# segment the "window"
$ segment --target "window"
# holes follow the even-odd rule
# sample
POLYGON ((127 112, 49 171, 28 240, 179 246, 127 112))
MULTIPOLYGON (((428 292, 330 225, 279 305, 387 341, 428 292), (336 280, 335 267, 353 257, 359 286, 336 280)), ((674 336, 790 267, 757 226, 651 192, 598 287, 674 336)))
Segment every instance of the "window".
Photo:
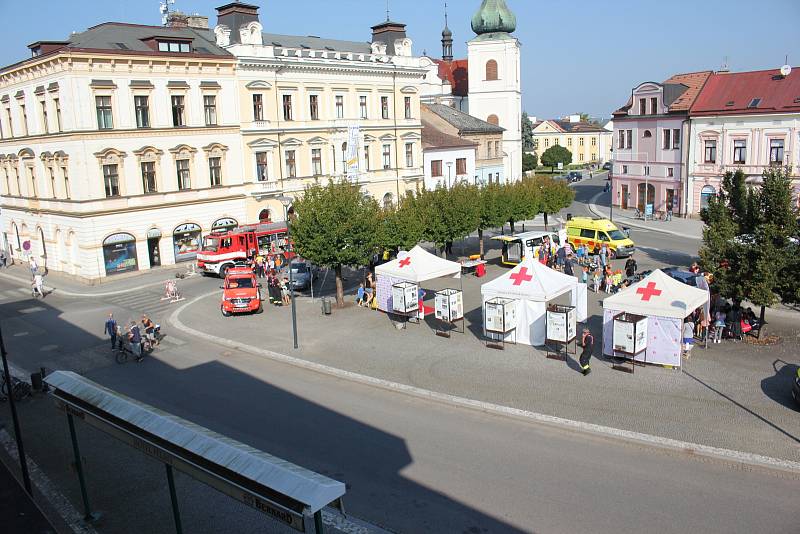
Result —
MULTIPOLYGON (((47 168, 49 176, 50 182, 50 189, 52 198, 56 198, 56 190, 55 175, 55 171, 52 166, 48 166, 47 168)), ((7 179, 7 174, 6 177, 7 179)))
POLYGON ((111 96, 96 96, 96 109, 98 129, 109 129, 113 128, 113 123, 111 101, 111 96))
POLYGON ((594 147, 597 145, 597 139, 596 137, 592 137, 591 140, 591 146, 594 147))
POLYGON ((673 143, 673 149, 679 149, 680 147, 681 133, 680 129, 673 129, 672 133, 673 143))
POLYGON ((363 95, 359 97, 360 111, 360 118, 362 119, 366 119, 368 118, 367 107, 367 96, 363 95))
POLYGON ((783 163, 784 155, 784 139, 770 139, 770 164, 777 164, 779 165, 783 163))
POLYGON ((134 98, 136 122, 137 128, 150 128, 149 115, 149 109, 148 96, 135 96, 134 98))
POLYGON ((120 195, 119 186, 118 166, 115 164, 103 165, 103 169, 105 192, 106 197, 116 197, 120 195))
POLYGON ((658 114, 657 103, 657 97, 653 97, 649 100, 651 100, 651 114, 656 115, 658 114))
POLYGON ((155 162, 141 162, 141 171, 143 186, 143 190, 145 194, 158 192, 157 191, 155 162))
POLYGON ((704 163, 716 163, 717 145, 717 140, 705 140, 704 145, 704 163))
POLYGON ((618 149, 624 149, 625 147, 625 130, 619 130, 618 135, 618 149))
POLYGON ((283 117, 285 121, 293 121, 292 108, 292 95, 282 95, 283 109, 283 117))
POLYGON ((366 172, 371 170, 370 161, 370 149, 368 145, 364 147, 364 154, 365 168, 366 172))
POLYGON ((309 95, 309 102, 310 116, 311 120, 319 120, 319 114, 318 95, 309 95))
POLYGON ((714 187, 707 185, 702 188, 701 193, 701 209, 708 208, 709 200, 716 196, 716 191, 714 187))
POLYGON ((487 159, 492 159, 493 157, 493 143, 494 142, 490 141, 488 142, 487 143, 487 159))
POLYGON ((585 138, 581 137, 579 139, 579 146, 582 147, 584 146, 584 139, 585 138))
POLYGON ((185 125, 184 112, 184 96, 180 95, 172 95, 171 98, 172 118, 173 122, 173 126, 177 127, 181 127, 185 125))
POLYGON ((315 147, 312 151, 312 167, 314 176, 318 176, 322 175, 321 149, 315 147))
POLYGON ((71 195, 69 181, 68 168, 66 165, 61 167, 64 184, 65 199, 70 199, 71 195))
POLYGON ((389 119, 389 98, 386 96, 382 96, 381 99, 381 108, 382 118, 385 119, 389 119))
POLYGON ((28 127, 28 123, 26 109, 26 107, 23 103, 20 107, 22 119, 23 132, 23 136, 28 136, 29 134, 28 127))
POLYGON ((335 99, 336 119, 340 119, 344 118, 344 97, 341 95, 335 95, 335 99))
POLYGON ((568 138, 567 141, 567 146, 572 148, 573 140, 572 138, 568 138))
POLYGON ((632 130, 627 130, 626 133, 626 144, 627 149, 631 149, 632 147, 632 130))
POLYGON ((341 145, 341 156, 342 170, 343 174, 348 172, 347 151, 347 144, 346 142, 341 145))
POLYGON ((383 198, 383 207, 386 211, 387 210, 391 209, 393 205, 393 195, 390 193, 386 193, 383 198))
POLYGON ((561 145, 560 144, 560 140, 561 139, 557 138, 554 140, 554 144, 557 146, 561 145))
POLYGON ((646 138, 652 138, 652 134, 650 130, 645 130, 643 133, 643 137, 646 138))
POLYGON ((580 232, 580 236, 581 238, 590 239, 595 239, 596 235, 596 234, 595 230, 587 229, 581 229, 580 232))
POLYGON ((646 115, 647 113, 647 101, 644 97, 639 100, 639 114, 642 115, 646 115))
POLYGON ((208 157, 210 183, 211 187, 221 186, 221 157, 208 157))
POLYGON ((442 177, 443 173, 442 160, 432 160, 431 163, 431 177, 442 177))
POLYGON ((58 98, 54 98, 53 101, 56 114, 56 131, 61 133, 62 127, 61 114, 60 99, 58 98))
POLYGON ((746 140, 734 140, 734 149, 733 162, 737 164, 744 164, 746 160, 746 140))
POLYGON ((287 177, 290 178, 295 178, 297 174, 296 173, 296 154, 295 150, 287 150, 285 153, 285 161, 287 177))
POLYGON ((176 164, 178 183, 178 190, 186 190, 191 188, 191 181, 189 161, 188 159, 182 159, 176 160, 176 164))
POLYGON ((667 150, 671 148, 671 130, 669 129, 663 129, 663 149, 667 150))
POLYGON ((579 161, 584 161, 584 154, 581 152, 579 155, 579 161))
POLYGON ((189 43, 176 42, 158 41, 158 48, 160 52, 171 52, 188 53, 192 50, 189 43))
POLYGON ((491 81, 498 80, 498 63, 494 60, 489 60, 486 64, 486 80, 491 81))
POLYGON ((256 158, 256 175, 257 181, 263 182, 268 180, 268 173, 267 152, 258 152, 255 154, 256 158))
POLYGON ((644 174, 645 176, 649 176, 650 174, 650 166, 644 166, 644 174))
POLYGON ((263 121, 263 98, 261 94, 252 94, 253 106, 253 121, 263 121))
POLYGON ((467 162, 466 158, 456 158, 456 176, 462 176, 467 174, 467 162))
POLYGON ((41 112, 43 129, 44 133, 47 134, 49 133, 48 115, 47 110, 47 106, 45 101, 40 101, 41 112))
POLYGON ((205 126, 217 126, 216 96, 212 95, 204 95, 203 99, 204 101, 204 108, 205 126))
POLYGON ((668 167, 667 170, 667 177, 674 177, 674 168, 670 167, 668 167))
POLYGON ((382 148, 383 164, 384 169, 391 169, 391 144, 384 144, 382 148))
POLYGON ((499 126, 499 118, 496 114, 492 114, 487 117, 487 122, 493 125, 498 126, 499 126))
POLYGON ((550 139, 548 138, 546 138, 544 144, 545 148, 546 148, 550 146, 550 139))
POLYGON ((412 104, 411 97, 407 96, 404 99, 404 105, 405 115, 404 115, 406 119, 411 119, 412 117, 412 104))
POLYGON ((501 152, 500 145, 500 141, 495 141, 495 153, 497 158, 502 157, 503 154, 501 152))
POLYGON ((413 154, 414 144, 412 143, 405 143, 405 148, 406 168, 414 168, 414 152, 413 154))
POLYGON ((628 172, 628 166, 626 165, 622 165, 622 174, 627 174, 628 172))

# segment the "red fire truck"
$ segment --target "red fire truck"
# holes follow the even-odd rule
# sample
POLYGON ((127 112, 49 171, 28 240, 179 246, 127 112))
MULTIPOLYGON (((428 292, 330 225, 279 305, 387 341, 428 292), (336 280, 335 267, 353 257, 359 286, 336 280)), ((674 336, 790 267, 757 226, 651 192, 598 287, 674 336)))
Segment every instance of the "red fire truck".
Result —
POLYGON ((213 274, 224 278, 229 269, 246 261, 248 257, 257 256, 280 255, 287 259, 292 259, 295 255, 290 244, 287 239, 287 223, 272 223, 268 224, 247 225, 229 231, 213 232, 204 238, 202 249, 197 255, 197 267, 200 272, 207 275, 213 274))

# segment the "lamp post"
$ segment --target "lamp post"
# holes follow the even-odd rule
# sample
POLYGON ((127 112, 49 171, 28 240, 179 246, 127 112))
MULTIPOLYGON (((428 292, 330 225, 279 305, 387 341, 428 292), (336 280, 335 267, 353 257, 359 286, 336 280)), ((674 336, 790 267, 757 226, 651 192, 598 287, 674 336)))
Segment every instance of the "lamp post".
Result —
POLYGON ((451 187, 451 174, 453 163, 454 162, 448 162, 446 163, 448 170, 448 189, 452 188, 451 187))
MULTIPOLYGON (((288 258, 289 283, 292 317, 293 339, 294 349, 298 349, 298 339, 296 317, 296 308, 294 294, 294 288, 292 268, 292 259, 288 258)), ((288 216, 288 209, 292 204, 294 200, 291 196, 281 195, 278 199, 284 207, 284 213, 287 226, 287 247, 288 249, 291 242, 290 223, 288 216)))
POLYGON ((27 458, 24 447, 21 432, 14 396, 12 384, 12 379, 7 359, 7 355, 2 335, 2 331, 0 329, 0 356, 2 359, 2 365, 5 378, 5 384, 8 395, 8 400, 11 412, 20 465, 24 487, 28 495, 33 496, 30 478, 27 463, 27 458))

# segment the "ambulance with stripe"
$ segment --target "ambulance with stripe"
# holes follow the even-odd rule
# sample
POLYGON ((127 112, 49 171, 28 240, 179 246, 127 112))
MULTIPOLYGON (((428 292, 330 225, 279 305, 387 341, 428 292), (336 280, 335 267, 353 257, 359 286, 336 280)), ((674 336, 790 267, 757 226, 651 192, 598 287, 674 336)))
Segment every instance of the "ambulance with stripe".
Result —
POLYGON ((603 244, 607 245, 612 257, 625 257, 633 255, 635 251, 635 243, 622 232, 610 220, 585 217, 576 217, 566 222, 567 239, 574 249, 585 244, 591 254, 598 254, 603 244))

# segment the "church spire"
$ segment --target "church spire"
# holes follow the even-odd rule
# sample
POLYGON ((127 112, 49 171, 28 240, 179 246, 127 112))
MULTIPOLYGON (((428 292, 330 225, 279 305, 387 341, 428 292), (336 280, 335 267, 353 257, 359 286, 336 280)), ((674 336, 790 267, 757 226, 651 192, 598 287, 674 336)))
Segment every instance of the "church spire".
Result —
POLYGON ((453 35, 451 31, 448 26, 448 21, 447 4, 445 1, 445 27, 442 33, 442 59, 445 61, 452 61, 453 57, 453 35))
POLYGON ((512 33, 516 28, 516 17, 506 4, 505 0, 483 0, 479 10, 472 18, 472 30, 479 36, 487 34, 505 34, 512 33))

